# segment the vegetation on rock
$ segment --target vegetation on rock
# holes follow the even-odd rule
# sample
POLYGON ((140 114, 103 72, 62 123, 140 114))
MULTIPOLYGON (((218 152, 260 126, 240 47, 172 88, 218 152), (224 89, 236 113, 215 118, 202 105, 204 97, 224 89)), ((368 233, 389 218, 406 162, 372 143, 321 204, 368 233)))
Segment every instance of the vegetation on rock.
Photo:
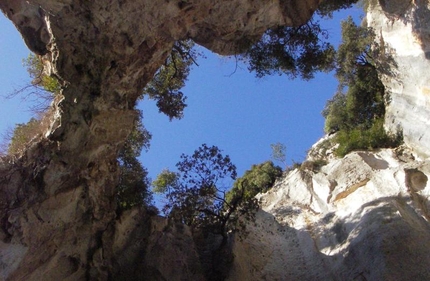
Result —
POLYGON ((377 43, 374 31, 370 28, 357 26, 349 17, 346 21, 342 22, 342 42, 337 53, 337 66, 336 73, 339 83, 339 90, 332 99, 327 102, 323 115, 326 119, 325 128, 326 132, 338 132, 334 140, 339 146, 336 151, 337 156, 343 156, 352 150, 361 149, 371 149, 397 146, 401 141, 401 136, 388 136, 383 127, 385 112, 385 103, 387 99, 387 94, 378 74, 378 69, 382 64, 387 65, 390 61, 390 57, 384 49, 385 45, 377 43))
MULTIPOLYGON (((138 117, 135 121, 132 132, 130 133, 118 155, 118 159, 120 175, 116 193, 117 205, 120 210, 128 209, 134 206, 150 206, 152 203, 152 193, 150 189, 150 183, 147 176, 148 172, 137 159, 143 149, 149 149, 149 143, 152 135, 147 131, 142 122, 143 115, 139 112, 138 117)), ((28 94, 34 94, 42 102, 38 108, 38 118, 32 118, 29 122, 15 125, 14 129, 7 137, 9 141, 7 153, 11 155, 21 153, 30 143, 35 138, 48 128, 49 124, 49 115, 52 114, 52 110, 46 103, 51 102, 56 95, 58 95, 61 89, 61 85, 55 77, 48 76, 44 70, 44 66, 40 56, 31 54, 24 60, 24 64, 32 80, 30 85, 25 87, 21 91, 26 91, 29 87, 33 90, 28 94)))
POLYGON ((148 177, 148 173, 137 158, 140 156, 142 149, 149 149, 149 144, 151 137, 151 135, 142 124, 142 115, 141 112, 139 118, 135 120, 133 130, 127 139, 123 147, 120 151, 118 157, 120 172, 120 176, 116 195, 118 207, 121 210, 128 209, 137 206, 152 206, 152 193, 150 189, 150 181, 148 177))
MULTIPOLYGON (((220 149, 215 146, 208 146, 204 144, 190 156, 183 154, 177 165, 178 173, 164 170, 153 183, 155 192, 165 193, 168 201, 163 210, 166 214, 183 223, 198 229, 204 229, 216 234, 220 234, 226 239, 228 231, 236 230, 242 226, 240 219, 251 219, 258 207, 254 194, 254 186, 248 185, 248 180, 236 181, 233 191, 228 192, 229 187, 228 180, 235 180, 237 175, 235 165, 231 163, 229 156, 223 156, 220 149)), ((269 179, 264 183, 268 184, 269 179)))
POLYGON ((186 97, 181 90, 184 86, 189 74, 192 65, 196 63, 197 56, 199 55, 194 48, 194 43, 190 40, 185 40, 181 41, 177 41, 174 45, 171 52, 164 63, 157 72, 152 80, 146 86, 143 91, 144 96, 147 96, 151 99, 156 100, 156 104, 160 112, 166 114, 169 118, 171 120, 175 118, 180 119, 183 117, 183 111, 186 106, 186 97))
POLYGON ((285 165, 287 165, 286 160, 286 147, 284 144, 277 142, 279 143, 272 144, 270 145, 271 147, 272 152, 271 157, 273 160, 278 161, 284 164, 285 165))
POLYGON ((282 168, 274 165, 272 161, 267 161, 257 165, 252 165, 251 169, 246 171, 243 176, 239 178, 235 181, 231 190, 227 193, 226 198, 227 201, 230 202, 241 196, 244 198, 241 200, 252 200, 259 193, 267 192, 274 184, 277 179, 282 176, 282 168))

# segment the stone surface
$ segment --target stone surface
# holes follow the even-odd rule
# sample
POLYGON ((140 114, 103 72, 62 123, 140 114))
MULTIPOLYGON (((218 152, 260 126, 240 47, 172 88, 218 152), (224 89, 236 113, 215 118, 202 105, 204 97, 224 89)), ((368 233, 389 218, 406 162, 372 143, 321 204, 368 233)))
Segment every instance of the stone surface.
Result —
MULTIPOLYGON (((182 1, 124 0, 107 1, 57 0, 1 0, 0 9, 15 25, 32 51, 41 56, 48 72, 58 78, 63 87, 59 96, 54 102, 54 112, 45 133, 18 157, 8 157, 0 160, 0 228, 1 246, 0 275, 3 280, 108 280, 120 276, 135 276, 145 280, 142 268, 131 267, 143 258, 153 280, 201 279, 198 270, 193 270, 195 257, 192 251, 184 254, 184 263, 176 263, 184 243, 191 243, 188 236, 181 242, 178 234, 168 236, 169 232, 158 230, 148 232, 147 228, 153 226, 148 216, 139 212, 143 225, 130 227, 129 235, 124 234, 120 217, 116 212, 115 190, 118 180, 117 152, 130 132, 135 118, 134 105, 144 86, 164 62, 176 40, 190 38, 213 51, 223 54, 233 54, 239 50, 244 41, 258 39, 267 28, 279 25, 300 25, 307 21, 317 7, 318 0, 265 1, 261 0, 182 1), (135 248, 120 243, 133 243, 132 237, 145 240, 135 248), (148 255, 156 256, 164 252, 166 256, 159 258, 157 267, 148 255), (121 252, 115 243, 119 245, 130 252, 121 252), (179 268, 186 265, 194 272, 179 268), (158 240, 153 237, 167 234, 158 240), (154 247, 149 249, 145 243, 154 247)), ((137 216, 130 214, 131 218, 123 218, 123 223, 137 216)))
POLYGON ((342 159, 333 159, 319 171, 295 169, 287 174, 267 193, 259 195, 262 205, 255 224, 248 227, 250 233, 247 239, 236 241, 234 248, 235 261, 228 280, 426 280, 430 279, 430 243, 429 205, 430 187, 426 180, 430 172, 430 162, 414 160, 407 161, 399 160, 410 156, 412 152, 405 148, 394 149, 384 149, 374 152, 352 152, 342 159))
POLYGON ((385 76, 383 82, 390 94, 390 101, 387 108, 385 125, 391 132, 403 131, 405 142, 412 147, 417 155, 423 158, 430 157, 428 146, 430 142, 430 131, 428 130, 430 123, 430 74, 427 70, 430 66, 430 6, 427 1, 415 0, 417 1, 380 1, 386 4, 379 6, 372 6, 367 16, 368 25, 375 29, 376 34, 380 36, 388 47, 392 49, 394 58, 397 65, 392 76, 385 76))
MULTIPOLYGON (((210 260, 217 245, 217 237, 208 239, 171 220, 149 215, 146 211, 134 209, 121 214, 116 212, 114 190, 118 176, 116 153, 130 131, 135 115, 133 108, 140 91, 164 60, 175 40, 190 38, 214 51, 224 54, 231 54, 239 50, 242 40, 258 38, 269 27, 281 24, 300 24, 308 20, 318 1, 261 1, 255 0, 203 1, 154 1, 2 0, 0 9, 14 22, 30 49, 42 55, 49 71, 60 79, 64 86, 61 96, 56 100, 52 122, 44 136, 36 141, 19 157, 0 158, 0 280, 207 280, 215 277, 207 274, 209 268, 219 266, 220 258, 210 260)), ((370 10, 368 21, 391 47, 398 67, 394 77, 385 77, 384 83, 391 92, 391 102, 387 111, 386 126, 392 130, 403 129, 406 146, 395 149, 353 152, 341 159, 331 156, 332 147, 323 147, 324 139, 313 147, 303 168, 289 172, 268 193, 259 195, 262 205, 255 222, 248 225, 249 234, 245 240, 234 239, 230 241, 234 258, 227 280, 429 280, 430 276, 429 178, 430 174, 428 120, 428 17, 427 1, 380 1, 383 5, 370 10), (328 163, 319 169, 311 162, 322 158, 328 163)))

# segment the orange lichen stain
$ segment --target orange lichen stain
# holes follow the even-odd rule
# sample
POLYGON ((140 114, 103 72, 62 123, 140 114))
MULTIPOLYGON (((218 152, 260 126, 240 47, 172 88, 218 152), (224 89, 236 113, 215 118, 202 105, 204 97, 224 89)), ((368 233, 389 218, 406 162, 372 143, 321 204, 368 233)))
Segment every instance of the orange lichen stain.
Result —
POLYGON ((428 96, 430 96, 430 88, 428 87, 422 87, 421 91, 423 95, 428 96))
POLYGON ((359 188, 367 184, 367 181, 368 183, 370 179, 367 179, 366 177, 366 179, 352 185, 345 190, 345 191, 338 193, 334 201, 337 201, 345 198, 354 192, 359 188))

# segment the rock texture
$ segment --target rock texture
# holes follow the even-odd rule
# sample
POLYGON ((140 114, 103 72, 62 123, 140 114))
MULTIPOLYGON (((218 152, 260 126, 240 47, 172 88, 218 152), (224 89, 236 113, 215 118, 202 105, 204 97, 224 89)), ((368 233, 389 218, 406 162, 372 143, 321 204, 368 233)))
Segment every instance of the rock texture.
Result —
POLYGON ((366 22, 375 29, 379 41, 391 50, 395 67, 381 75, 390 95, 385 124, 392 133, 403 131, 405 145, 396 149, 383 149, 376 151, 361 151, 350 153, 342 159, 335 159, 325 145, 326 137, 314 145, 302 167, 288 173, 268 192, 259 196, 262 206, 255 225, 250 225, 248 239, 234 242, 235 261, 228 280, 430 280, 430 199, 430 150, 428 146, 430 142, 430 78, 428 70, 430 66, 430 13, 428 1, 367 1, 371 3, 366 22), (320 170, 314 162, 320 159, 328 160, 320 170))
POLYGON ((390 94, 390 102, 386 114, 386 127, 393 132, 403 130, 405 142, 412 147, 417 155, 423 158, 430 157, 428 146, 430 142, 429 120, 430 112, 430 74, 427 70, 430 66, 430 4, 426 1, 417 0, 413 1, 380 1, 382 5, 371 6, 367 16, 367 22, 376 32, 387 46, 392 49, 397 67, 393 68, 394 76, 384 76, 384 83, 390 94))
POLYGON ((48 72, 58 78, 63 86, 62 94, 55 102, 55 112, 45 134, 17 159, 7 158, 0 161, 0 279, 5 280, 104 280, 126 276, 131 279, 176 280, 201 280, 198 269, 193 271, 195 255, 192 250, 184 245, 189 237, 180 243, 179 235, 169 238, 169 229, 159 230, 143 212, 124 217, 117 215, 114 194, 118 178, 117 153, 130 131, 136 114, 133 110, 137 97, 168 55, 175 40, 190 38, 212 50, 224 54, 232 54, 238 51, 243 41, 260 37, 265 30, 276 25, 297 25, 307 22, 318 5, 318 0, 263 1, 247 0, 212 1, 146 0, 85 1, 81 0, 1 0, 0 9, 16 26, 30 49, 43 57, 48 72), (160 257, 154 266, 153 256, 167 251, 172 255, 160 257), (141 260, 146 260, 145 271, 139 266, 141 260), (166 241, 170 246, 160 246, 158 241, 166 241), (161 240, 154 239, 154 235, 165 235, 161 240), (136 225, 126 225, 126 230, 121 226, 131 221, 136 225), (191 251, 178 255, 184 247, 191 251), (182 270, 185 265, 191 270, 182 270))
POLYGON ((430 225, 428 221, 430 217, 429 205, 430 185, 427 180, 430 173, 430 161, 415 161, 410 150, 404 148, 394 150, 386 149, 374 152, 354 152, 341 159, 332 160, 318 171, 304 168, 291 171, 267 193, 260 196, 262 207, 255 226, 249 226, 250 233, 247 239, 235 242, 234 251, 236 257, 229 280, 430 280, 430 225))
POLYGON ((391 47, 397 64, 396 75, 384 77, 391 94, 391 102, 387 111, 386 125, 392 130, 403 129, 406 145, 396 149, 384 149, 372 152, 358 151, 338 160, 326 152, 323 139, 313 147, 305 165, 286 174, 268 193, 259 195, 262 205, 255 223, 248 225, 249 235, 245 240, 231 239, 231 255, 215 255, 218 244, 217 238, 193 233, 186 227, 173 221, 149 215, 145 210, 131 210, 120 214, 116 212, 114 194, 118 176, 116 154, 131 129, 132 122, 136 117, 133 108, 141 90, 167 56, 175 40, 190 38, 216 52, 230 54, 237 52, 243 40, 258 38, 266 28, 277 25, 297 25, 307 21, 317 6, 318 0, 262 1, 257 0, 185 1, 120 0, 114 1, 52 0, 2 0, 0 9, 14 22, 30 49, 43 56, 47 69, 63 83, 62 95, 56 101, 51 123, 45 134, 18 158, 5 158, 0 160, 0 280, 217 280, 207 272, 224 271, 234 255, 227 280, 430 280, 429 178, 430 174, 428 119, 428 6, 427 1, 378 1, 382 4, 370 10, 368 21, 391 47), (313 162, 322 157, 328 161, 322 168, 313 162))

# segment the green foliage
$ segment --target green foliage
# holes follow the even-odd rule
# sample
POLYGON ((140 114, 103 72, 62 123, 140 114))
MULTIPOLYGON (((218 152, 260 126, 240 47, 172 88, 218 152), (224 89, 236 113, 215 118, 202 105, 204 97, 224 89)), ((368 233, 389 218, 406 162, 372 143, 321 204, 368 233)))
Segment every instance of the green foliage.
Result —
POLYGON ((378 63, 378 59, 383 59, 381 55, 384 53, 380 46, 375 42, 375 34, 372 28, 366 27, 361 27, 356 25, 351 17, 341 23, 342 33, 342 42, 338 49, 336 62, 337 60, 336 78, 337 76, 341 88, 348 86, 363 76, 359 76, 359 72, 365 70, 376 69, 378 63))
POLYGON ((60 84, 56 78, 46 75, 41 57, 30 53, 27 58, 23 59, 23 63, 31 79, 31 84, 17 91, 9 96, 13 96, 25 91, 29 88, 33 90, 29 95, 34 94, 37 98, 39 104, 32 108, 37 114, 37 118, 33 118, 27 123, 16 124, 12 132, 6 137, 9 142, 7 152, 9 154, 16 154, 23 151, 34 138, 43 133, 43 132, 49 125, 47 120, 52 112, 47 105, 60 90, 61 88, 60 84))
POLYGON ((153 188, 153 192, 158 193, 168 193, 174 189, 174 187, 178 185, 179 174, 168 170, 169 169, 164 169, 157 177, 152 183, 153 188))
POLYGON ((195 61, 198 55, 193 48, 194 44, 191 40, 185 41, 177 41, 174 46, 170 54, 163 65, 157 72, 152 80, 146 86, 142 93, 152 99, 156 100, 159 111, 167 115, 171 120, 174 118, 181 119, 183 116, 183 111, 186 106, 186 98, 182 91, 180 91, 184 86, 189 74, 192 65, 195 61))
POLYGON ((151 136, 142 123, 141 113, 139 117, 135 122, 134 127, 127 139, 123 147, 120 151, 118 157, 120 173, 119 183, 117 187, 117 194, 116 198, 119 209, 123 210, 131 208, 135 206, 147 206, 151 205, 152 199, 152 194, 150 190, 150 184, 147 171, 140 163, 137 158, 140 154, 143 148, 148 149, 151 136))
MULTIPOLYGON (((335 50, 328 40, 328 31, 322 28, 319 22, 314 18, 299 27, 275 27, 265 32, 261 39, 255 42, 255 38, 245 39, 237 45, 238 58, 248 64, 248 69, 255 72, 257 77, 275 74, 284 74, 291 78, 299 77, 306 80, 313 78, 315 73, 319 71, 328 72, 333 70, 335 61, 335 50)), ((183 117, 183 112, 186 106, 186 97, 181 90, 184 86, 189 74, 192 65, 196 63, 196 58, 202 55, 195 51, 194 44, 191 40, 180 40, 175 43, 170 54, 162 67, 158 70, 153 79, 143 90, 143 94, 151 99, 156 100, 159 111, 165 113, 171 120, 175 118, 179 119, 183 117)), ((334 11, 350 7, 359 0, 326 0, 321 3, 317 12, 320 17, 331 17, 334 11)))
POLYGON ((286 165, 286 147, 284 144, 277 142, 279 143, 273 144, 271 144, 272 153, 271 158, 276 161, 278 161, 286 165))
POLYGON ((377 119, 368 130, 357 129, 353 129, 348 131, 340 130, 336 136, 336 140, 339 144, 339 146, 335 152, 337 156, 342 157, 351 151, 361 149, 371 150, 373 149, 387 147, 396 147, 400 145, 403 141, 403 137, 401 133, 400 133, 395 136, 391 136, 386 133, 383 126, 383 119, 377 119))
POLYGON ((22 151, 30 142, 36 135, 40 133, 40 120, 36 119, 37 118, 32 118, 29 122, 25 123, 17 124, 14 129, 10 140, 7 153, 11 155, 16 154, 22 151))
POLYGON ((155 190, 162 192, 166 192, 166 196, 168 201, 163 210, 167 214, 194 228, 206 229, 214 233, 221 234, 225 239, 228 230, 234 230, 237 226, 240 217, 250 217, 254 213, 251 211, 257 209, 255 200, 245 200, 243 192, 227 200, 225 196, 229 185, 225 185, 226 180, 232 180, 236 179, 236 168, 231 162, 229 156, 223 156, 218 147, 204 144, 190 156, 182 154, 181 161, 177 163, 178 174, 165 170, 161 173, 153 183, 155 190))
POLYGON ((57 79, 54 77, 46 75, 44 71, 44 66, 41 57, 30 53, 26 59, 23 59, 23 65, 26 67, 31 79, 32 79, 31 84, 37 87, 41 87, 44 90, 53 94, 58 93, 61 88, 61 86, 57 79))
POLYGON ((339 90, 332 99, 327 102, 323 115, 326 119, 325 128, 326 132, 332 132, 339 131, 334 139, 339 145, 336 151, 337 156, 343 156, 352 150, 361 149, 370 149, 397 146, 402 140, 397 136, 388 136, 383 127, 383 122, 385 114, 385 89, 378 75, 378 68, 383 64, 385 68, 389 67, 391 59, 384 50, 385 46, 378 44, 375 40, 375 34, 371 28, 357 26, 349 17, 346 21, 342 22, 342 43, 339 47, 337 58, 337 64, 336 75, 339 81, 339 90))
POLYGON ((252 165, 251 169, 246 171, 244 175, 240 178, 235 181, 232 189, 227 193, 226 198, 227 202, 232 202, 236 197, 243 196, 242 200, 252 200, 259 193, 263 192, 267 192, 274 184, 277 178, 282 177, 282 170, 279 166, 275 166, 272 161, 268 161, 257 165, 252 165))
POLYGON ((310 20, 309 22, 299 27, 278 27, 268 30, 259 41, 251 45, 249 49, 240 57, 249 63, 249 71, 255 71, 257 77, 262 77, 266 75, 279 74, 285 74, 291 78, 299 77, 306 80, 313 78, 315 72, 319 71, 323 71, 327 72, 333 69, 333 65, 335 56, 335 51, 332 45, 325 41, 328 37, 327 31, 323 30, 317 21, 310 20))
POLYGON ((359 1, 360 0, 326 0, 322 1, 318 8, 317 13, 323 17, 325 17, 332 18, 333 12, 336 11, 343 9, 347 9, 351 7, 353 7, 351 6, 359 1))
POLYGON ((348 127, 347 118, 348 115, 346 109, 346 95, 341 92, 337 92, 332 99, 328 100, 322 114, 325 118, 325 132, 337 131, 348 127))

